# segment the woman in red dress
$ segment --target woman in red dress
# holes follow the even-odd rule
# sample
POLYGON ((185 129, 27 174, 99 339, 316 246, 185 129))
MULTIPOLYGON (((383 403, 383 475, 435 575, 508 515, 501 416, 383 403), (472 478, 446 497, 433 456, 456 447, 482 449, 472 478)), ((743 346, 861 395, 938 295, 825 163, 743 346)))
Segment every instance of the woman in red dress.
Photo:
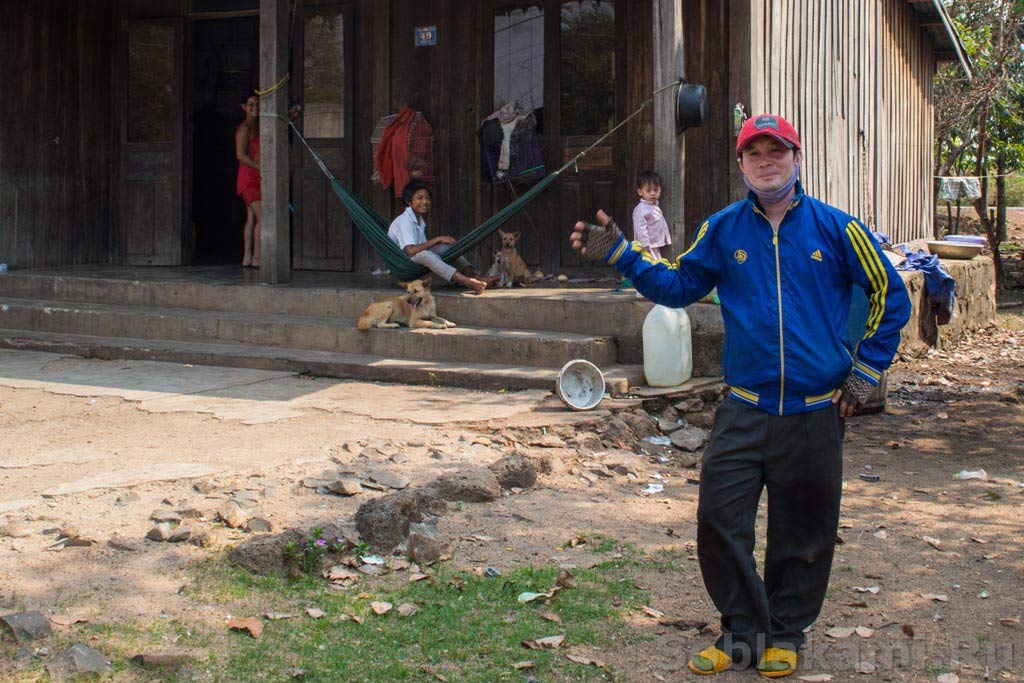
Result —
POLYGON ((254 95, 249 95, 243 100, 241 107, 245 114, 245 119, 237 128, 235 134, 236 157, 239 163, 236 185, 237 193, 245 202, 247 213, 243 233, 244 248, 242 266, 260 266, 260 219, 261 197, 261 177, 259 167, 259 136, 258 129, 259 99, 254 95))

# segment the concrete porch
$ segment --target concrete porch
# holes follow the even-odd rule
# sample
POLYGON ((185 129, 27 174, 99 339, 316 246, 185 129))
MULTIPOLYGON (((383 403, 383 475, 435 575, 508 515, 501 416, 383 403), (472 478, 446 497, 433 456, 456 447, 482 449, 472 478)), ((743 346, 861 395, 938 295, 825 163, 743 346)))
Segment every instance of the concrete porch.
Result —
MULTIPOLYGON (((641 325, 652 304, 636 300, 633 290, 615 291, 614 280, 496 290, 475 297, 459 289, 435 288, 439 314, 460 325, 452 330, 355 330, 354 320, 369 302, 398 294, 390 278, 358 273, 296 271, 288 284, 268 285, 260 283, 257 271, 230 266, 176 268, 84 266, 55 269, 19 270, 0 276, 0 347, 60 352, 107 359, 140 359, 303 372, 323 376, 484 388, 551 388, 561 366, 570 359, 584 358, 604 369, 611 393, 620 394, 643 384, 641 325)), ((719 376, 723 333, 719 307, 697 304, 688 308, 693 330, 694 376, 719 376)))

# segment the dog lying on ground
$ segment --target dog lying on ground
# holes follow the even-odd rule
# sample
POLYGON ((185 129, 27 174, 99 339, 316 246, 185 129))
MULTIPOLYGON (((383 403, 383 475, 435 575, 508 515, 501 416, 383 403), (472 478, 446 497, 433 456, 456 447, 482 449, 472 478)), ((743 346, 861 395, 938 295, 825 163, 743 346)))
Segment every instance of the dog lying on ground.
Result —
POLYGON ((524 286, 532 284, 532 277, 524 260, 517 252, 515 245, 521 235, 521 231, 506 232, 499 229, 499 234, 501 241, 502 247, 499 253, 499 280, 498 287, 511 288, 514 282, 524 286))
POLYGON ((413 328, 425 328, 442 329, 456 327, 455 323, 436 316, 436 305, 430 289, 430 279, 417 279, 403 284, 406 289, 406 294, 370 304, 358 318, 356 326, 361 330, 366 330, 372 327, 381 328, 397 328, 403 325, 413 328))

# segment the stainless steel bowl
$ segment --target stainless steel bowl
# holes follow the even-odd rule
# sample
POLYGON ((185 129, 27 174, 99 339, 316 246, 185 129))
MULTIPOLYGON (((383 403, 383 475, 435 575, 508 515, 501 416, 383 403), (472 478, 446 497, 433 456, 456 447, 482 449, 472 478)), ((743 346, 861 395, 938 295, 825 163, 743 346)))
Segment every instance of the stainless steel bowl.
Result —
POLYGON ((942 241, 928 241, 927 245, 930 253, 941 258, 964 259, 970 259, 980 254, 982 249, 981 245, 966 244, 954 242, 942 241))

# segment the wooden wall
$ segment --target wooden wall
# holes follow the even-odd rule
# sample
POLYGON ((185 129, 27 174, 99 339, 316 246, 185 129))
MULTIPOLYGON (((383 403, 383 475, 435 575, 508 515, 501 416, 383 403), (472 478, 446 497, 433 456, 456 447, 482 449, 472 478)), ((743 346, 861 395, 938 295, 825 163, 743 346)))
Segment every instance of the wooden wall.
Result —
POLYGON ((110 1, 70 2, 63 0, 38 0, 31 2, 0 2, 0 85, 3 89, 3 122, 0 126, 0 261, 19 268, 109 261, 112 241, 110 196, 112 139, 109 90, 101 85, 111 80, 111 54, 112 6, 110 1))
POLYGON ((689 82, 703 84, 708 90, 708 119, 702 127, 689 129, 685 134, 685 167, 684 177, 686 242, 690 241, 705 218, 739 198, 732 185, 731 176, 735 162, 731 151, 736 141, 732 131, 732 107, 734 103, 735 83, 746 79, 746 73, 730 75, 730 57, 735 49, 742 49, 746 36, 730 31, 730 18, 736 10, 729 3, 716 0, 681 0, 683 9, 684 75, 689 82))
POLYGON ((856 215, 872 228, 887 233, 894 243, 931 235, 933 107, 931 84, 936 65, 929 39, 921 29, 917 15, 902 0, 751 0, 751 115, 768 111, 787 117, 798 128, 804 145, 803 182, 808 193, 856 215))

